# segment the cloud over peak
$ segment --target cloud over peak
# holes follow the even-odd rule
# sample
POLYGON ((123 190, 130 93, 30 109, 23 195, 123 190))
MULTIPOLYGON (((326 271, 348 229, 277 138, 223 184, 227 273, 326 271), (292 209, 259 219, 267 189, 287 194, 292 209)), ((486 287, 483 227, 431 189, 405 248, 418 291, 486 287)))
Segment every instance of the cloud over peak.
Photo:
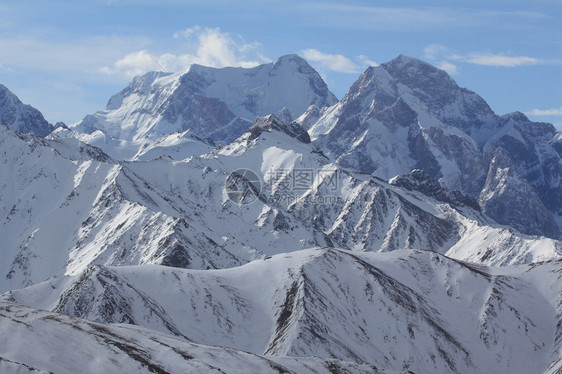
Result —
POLYGON ((528 56, 510 56, 500 53, 477 53, 457 54, 453 53, 450 49, 443 45, 439 44, 429 44, 424 49, 424 58, 440 68, 446 71, 450 74, 457 74, 459 70, 456 64, 465 63, 476 65, 495 67, 503 67, 508 68, 552 63, 554 62, 528 56))
POLYGON ((359 71, 359 67, 352 61, 348 58, 340 54, 327 54, 320 51, 316 49, 306 49, 301 51, 304 58, 311 62, 316 62, 320 64, 320 66, 332 71, 346 73, 356 73, 359 71))
POLYGON ((311 48, 303 50, 300 52, 304 58, 312 64, 317 66, 320 70, 327 70, 335 72, 355 74, 360 73, 363 68, 367 66, 377 66, 378 64, 374 61, 370 60, 367 56, 363 55, 357 56, 356 61, 355 62, 349 58, 339 54, 330 54, 322 52, 316 49, 311 48))
POLYGON ((252 43, 247 43, 238 36, 223 32, 218 28, 212 28, 195 26, 174 33, 173 38, 187 42, 189 46, 187 53, 166 53, 154 56, 146 49, 130 53, 118 60, 111 66, 101 67, 100 72, 107 74, 117 74, 124 75, 129 78, 153 70, 160 70, 174 72, 180 71, 195 63, 207 66, 216 67, 236 66, 241 67, 252 67, 270 61, 259 53, 260 44, 256 42, 252 43))
POLYGON ((541 60, 533 57, 523 56, 508 56, 501 54, 470 54, 466 56, 454 55, 451 56, 451 59, 479 65, 499 67, 512 67, 528 65, 535 65, 541 63, 541 60))
POLYGON ((562 105, 560 108, 546 109, 547 110, 538 109, 534 109, 525 113, 526 115, 535 116, 562 116, 562 105))

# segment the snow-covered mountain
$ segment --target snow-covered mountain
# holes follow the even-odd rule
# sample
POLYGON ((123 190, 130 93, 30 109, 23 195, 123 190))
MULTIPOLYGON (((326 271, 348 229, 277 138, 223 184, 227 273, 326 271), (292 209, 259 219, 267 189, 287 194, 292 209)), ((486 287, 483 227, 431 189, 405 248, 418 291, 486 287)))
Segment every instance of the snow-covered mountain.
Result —
POLYGON ((113 267, 94 266, 74 277, 61 277, 24 289, 4 294, 6 300, 103 323, 124 323, 138 325, 200 344, 225 346, 259 355, 334 358, 359 364, 364 363, 386 370, 410 370, 417 373, 542 373, 561 356, 562 288, 562 264, 559 260, 538 265, 509 268, 490 268, 457 261, 432 252, 418 251, 397 251, 390 253, 357 253, 327 248, 318 248, 278 255, 232 269, 199 271, 152 266, 113 267))
POLYGON ((335 104, 337 100, 316 71, 303 59, 296 55, 285 55, 274 62, 251 68, 212 68, 193 64, 187 71, 174 74, 152 72, 136 78, 122 91, 110 99, 105 110, 87 116, 81 121, 70 127, 78 133, 72 135, 83 141, 100 147, 113 156, 118 154, 120 148, 133 148, 132 156, 141 151, 147 139, 153 140, 178 132, 182 133, 189 129, 191 135, 201 138, 211 144, 223 144, 231 142, 245 132, 257 116, 274 113, 290 119, 300 116, 311 104, 321 108, 335 104), (114 139, 108 142, 105 137, 114 139))
MULTIPOLYGON (((561 253, 560 242, 551 239, 526 236, 498 224, 478 211, 475 201, 457 192, 445 190, 434 180, 425 181, 440 191, 409 187, 394 180, 389 183, 372 176, 354 172, 331 163, 318 148, 304 140, 295 141, 294 137, 301 138, 293 125, 284 125, 272 116, 264 119, 258 119, 254 127, 236 141, 209 154, 206 158, 216 159, 220 166, 232 170, 243 167, 256 171, 263 176, 264 187, 262 191, 268 202, 284 217, 295 217, 300 224, 278 224, 286 230, 305 227, 314 234, 314 243, 364 251, 388 251, 404 248, 430 249, 461 259, 489 264, 503 265, 558 258, 561 253), (303 189, 287 188, 294 180, 295 172, 314 170, 309 186, 303 189), (270 171, 283 171, 281 178, 270 171), (267 130, 261 131, 253 130, 257 126, 267 130)), ((403 176, 401 180, 410 180, 414 177, 403 176)))
POLYGON ((531 122, 519 112, 498 117, 476 93, 460 88, 446 73, 420 61, 404 56, 365 72, 339 104, 320 77, 301 57, 290 55, 252 69, 233 68, 215 69, 195 65, 181 74, 151 73, 134 79, 127 88, 110 99, 107 108, 69 127, 60 124, 47 136, 29 118, 41 118, 6 91, 0 113, 19 119, 16 127, 0 126, 0 321, 0 372, 179 372, 396 373, 558 373, 562 368, 562 245, 553 215, 559 213, 562 137, 548 124, 531 122))
MULTIPOLYGON (((459 190, 479 200, 488 179, 493 181, 495 169, 488 167, 499 147, 511 161, 512 174, 520 175, 518 186, 513 186, 511 195, 517 194, 522 201, 526 199, 532 189, 539 199, 533 198, 535 215, 521 215, 514 212, 499 215, 495 209, 487 209, 488 213, 499 222, 511 225, 529 234, 540 234, 555 238, 560 237, 560 231, 551 213, 558 215, 562 208, 560 176, 562 172, 562 161, 552 144, 557 132, 551 124, 530 122, 521 112, 498 117, 483 99, 474 92, 459 87, 445 72, 419 60, 401 55, 388 63, 368 68, 353 85, 346 96, 336 105, 324 110, 310 110, 297 120, 307 128, 313 140, 340 165, 376 175, 386 179, 420 168, 449 188, 459 190)), ((511 205, 507 200, 500 203, 507 207, 511 205)), ((490 195, 488 182, 485 194, 490 195)))
MULTIPOLYGON (((167 194, 156 190, 127 166, 115 162, 100 150, 73 139, 45 140, 32 136, 17 135, 5 128, 0 128, 0 144, 2 151, 0 197, 2 252, 0 289, 19 288, 57 274, 81 272, 88 263, 125 264, 159 263, 200 268, 234 266, 253 258, 233 238, 227 242, 212 227, 200 226, 203 222, 197 218, 201 206, 193 195, 188 202, 176 197, 176 201, 182 201, 181 208, 176 208, 167 196, 175 196, 173 191, 167 194), (230 246, 237 248, 237 256, 228 253, 230 246)), ((225 176, 218 174, 211 186, 205 186, 220 201, 225 176)), ((205 181, 204 170, 185 168, 182 178, 205 181)), ((175 169, 168 158, 160 164, 166 166, 169 172, 175 169)), ((176 186, 187 192, 189 185, 176 186)), ((160 165, 154 162, 153 169, 160 165)))
POLYGON ((52 140, 16 134, 5 128, 0 129, 0 146, 6 151, 0 155, 0 174, 5 182, 0 187, 1 234, 3 238, 3 256, 0 289, 5 290, 27 286, 59 274, 80 274, 91 264, 110 265, 160 264, 195 269, 222 268, 237 266, 258 258, 319 245, 328 245, 360 251, 390 251, 403 248, 430 249, 456 258, 489 264, 506 265, 558 258, 562 253, 561 243, 551 239, 527 236, 499 225, 474 208, 467 197, 444 192, 449 198, 387 182, 368 175, 356 173, 331 164, 318 148, 309 143, 306 132, 271 116, 260 119, 236 141, 201 157, 194 156, 180 162, 164 157, 145 162, 116 162, 99 149, 70 138, 52 140), (258 172, 263 185, 259 199, 252 204, 240 205, 230 201, 225 190, 227 175, 242 167, 258 172), (303 170, 313 173, 305 188, 286 189, 292 177, 303 170))
POLYGON ((106 325, 26 307, 12 303, 0 302, 0 372, 8 374, 35 373, 52 373, 63 374, 86 373, 156 373, 160 374, 175 373, 211 373, 244 374, 248 373, 329 374, 333 373, 368 374, 399 373, 380 370, 371 365, 310 357, 284 357, 257 355, 233 349, 198 344, 143 328, 129 325, 106 325))
POLYGON ((53 130, 53 126, 47 122, 41 113, 36 109, 29 105, 23 104, 18 97, 2 84, 0 84, 0 125, 4 125, 14 131, 22 133, 34 133, 43 137, 49 134, 53 130))

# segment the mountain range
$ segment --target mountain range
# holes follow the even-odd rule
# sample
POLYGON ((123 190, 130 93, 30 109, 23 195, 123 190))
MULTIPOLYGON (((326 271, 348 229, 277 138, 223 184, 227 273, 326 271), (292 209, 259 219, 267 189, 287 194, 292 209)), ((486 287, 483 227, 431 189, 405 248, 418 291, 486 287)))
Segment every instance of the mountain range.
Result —
POLYGON ((511 225, 528 234, 560 238, 560 229, 556 221, 560 213, 560 207, 562 162, 556 149, 557 133, 552 124, 531 122, 521 113, 512 113, 501 116, 496 115, 482 98, 472 91, 460 87, 443 71, 414 58, 400 56, 388 63, 368 68, 354 84, 344 98, 337 104, 324 111, 307 113, 298 122, 307 127, 313 140, 340 165, 388 179, 415 169, 422 169, 430 176, 439 180, 445 187, 462 192, 478 200, 483 211, 500 223, 511 225), (510 181, 506 192, 501 187, 508 176, 510 181))
POLYGON ((477 93, 459 87, 444 71, 405 55, 376 67, 369 67, 339 102, 315 70, 296 54, 253 68, 212 68, 196 65, 176 74, 154 72, 135 78, 124 90, 110 98, 106 108, 70 125, 51 126, 37 110, 22 104, 16 96, 0 85, 0 205, 2 332, 17 330, 21 341, 33 340, 37 358, 26 357, 25 344, 0 350, 0 367, 14 373, 19 370, 65 372, 69 366, 48 362, 48 341, 66 335, 78 342, 77 358, 90 341, 104 361, 124 360, 126 371, 176 372, 181 367, 229 372, 251 367, 261 372, 457 372, 554 373, 562 366, 562 302, 560 226, 560 136, 551 124, 530 122, 521 112, 497 116, 477 93), (173 347, 169 361, 163 354, 164 347, 173 347))

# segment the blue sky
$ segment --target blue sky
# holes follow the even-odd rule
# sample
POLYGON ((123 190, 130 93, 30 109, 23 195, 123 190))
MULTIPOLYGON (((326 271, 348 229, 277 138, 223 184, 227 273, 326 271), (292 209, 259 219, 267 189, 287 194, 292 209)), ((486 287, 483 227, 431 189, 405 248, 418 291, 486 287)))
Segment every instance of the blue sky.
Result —
POLYGON ((122 89, 133 76, 151 70, 179 71, 194 63, 216 66, 249 66, 274 60, 283 54, 298 53, 319 71, 338 98, 342 98, 367 65, 387 62, 401 53, 422 59, 448 71, 458 84, 479 93, 499 115, 519 109, 534 120, 552 122, 562 129, 562 3, 558 0, 489 0, 421 1, 316 1, 266 0, 256 1, 206 0, 114 0, 68 1, 5 0, 0 3, 0 81, 27 103, 39 108, 50 122, 63 121, 73 124, 87 114, 103 108, 111 95, 122 89))

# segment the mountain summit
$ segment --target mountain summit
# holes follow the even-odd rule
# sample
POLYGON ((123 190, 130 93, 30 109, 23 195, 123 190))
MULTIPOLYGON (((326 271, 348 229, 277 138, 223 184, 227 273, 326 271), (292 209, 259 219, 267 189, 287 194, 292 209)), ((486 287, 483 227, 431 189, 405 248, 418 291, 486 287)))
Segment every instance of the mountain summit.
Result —
POLYGON ((110 99, 105 110, 87 116, 80 122, 72 126, 74 130, 85 133, 91 133, 98 130, 114 138, 132 141, 147 138, 157 138, 175 132, 182 132, 189 129, 196 135, 209 139, 218 144, 224 144, 233 141, 247 130, 258 115, 279 114, 286 118, 296 118, 306 111, 310 105, 325 107, 336 103, 337 99, 328 89, 318 73, 303 59, 296 55, 285 55, 274 62, 251 68, 212 68, 194 64, 185 72, 174 74, 152 72, 136 78, 122 91, 110 99))
MULTIPOLYGON (((489 200, 479 198, 485 186, 487 195, 492 196, 486 180, 492 180, 490 164, 499 147, 511 161, 513 171, 523 179, 519 186, 529 185, 539 198, 534 200, 540 205, 532 211, 544 213, 531 224, 527 215, 500 213, 495 209, 487 209, 490 215, 500 223, 512 225, 529 234, 538 234, 558 238, 560 233, 551 214, 562 216, 562 186, 560 182, 562 171, 562 160, 554 147, 556 132, 551 124, 530 122, 521 112, 500 116, 496 115, 482 98, 470 90, 459 87, 446 72, 417 59, 401 55, 395 59, 376 67, 369 67, 352 86, 344 98, 336 105, 327 109, 315 120, 304 115, 298 119, 299 123, 306 125, 313 141, 342 166, 373 174, 386 179, 418 169, 424 170, 430 177, 438 179, 444 187, 462 192, 481 202, 489 200)), ((517 201, 516 194, 524 201, 529 188, 510 188, 510 201, 517 201)), ((511 206, 496 199, 508 194, 494 194, 496 206, 511 206)))

